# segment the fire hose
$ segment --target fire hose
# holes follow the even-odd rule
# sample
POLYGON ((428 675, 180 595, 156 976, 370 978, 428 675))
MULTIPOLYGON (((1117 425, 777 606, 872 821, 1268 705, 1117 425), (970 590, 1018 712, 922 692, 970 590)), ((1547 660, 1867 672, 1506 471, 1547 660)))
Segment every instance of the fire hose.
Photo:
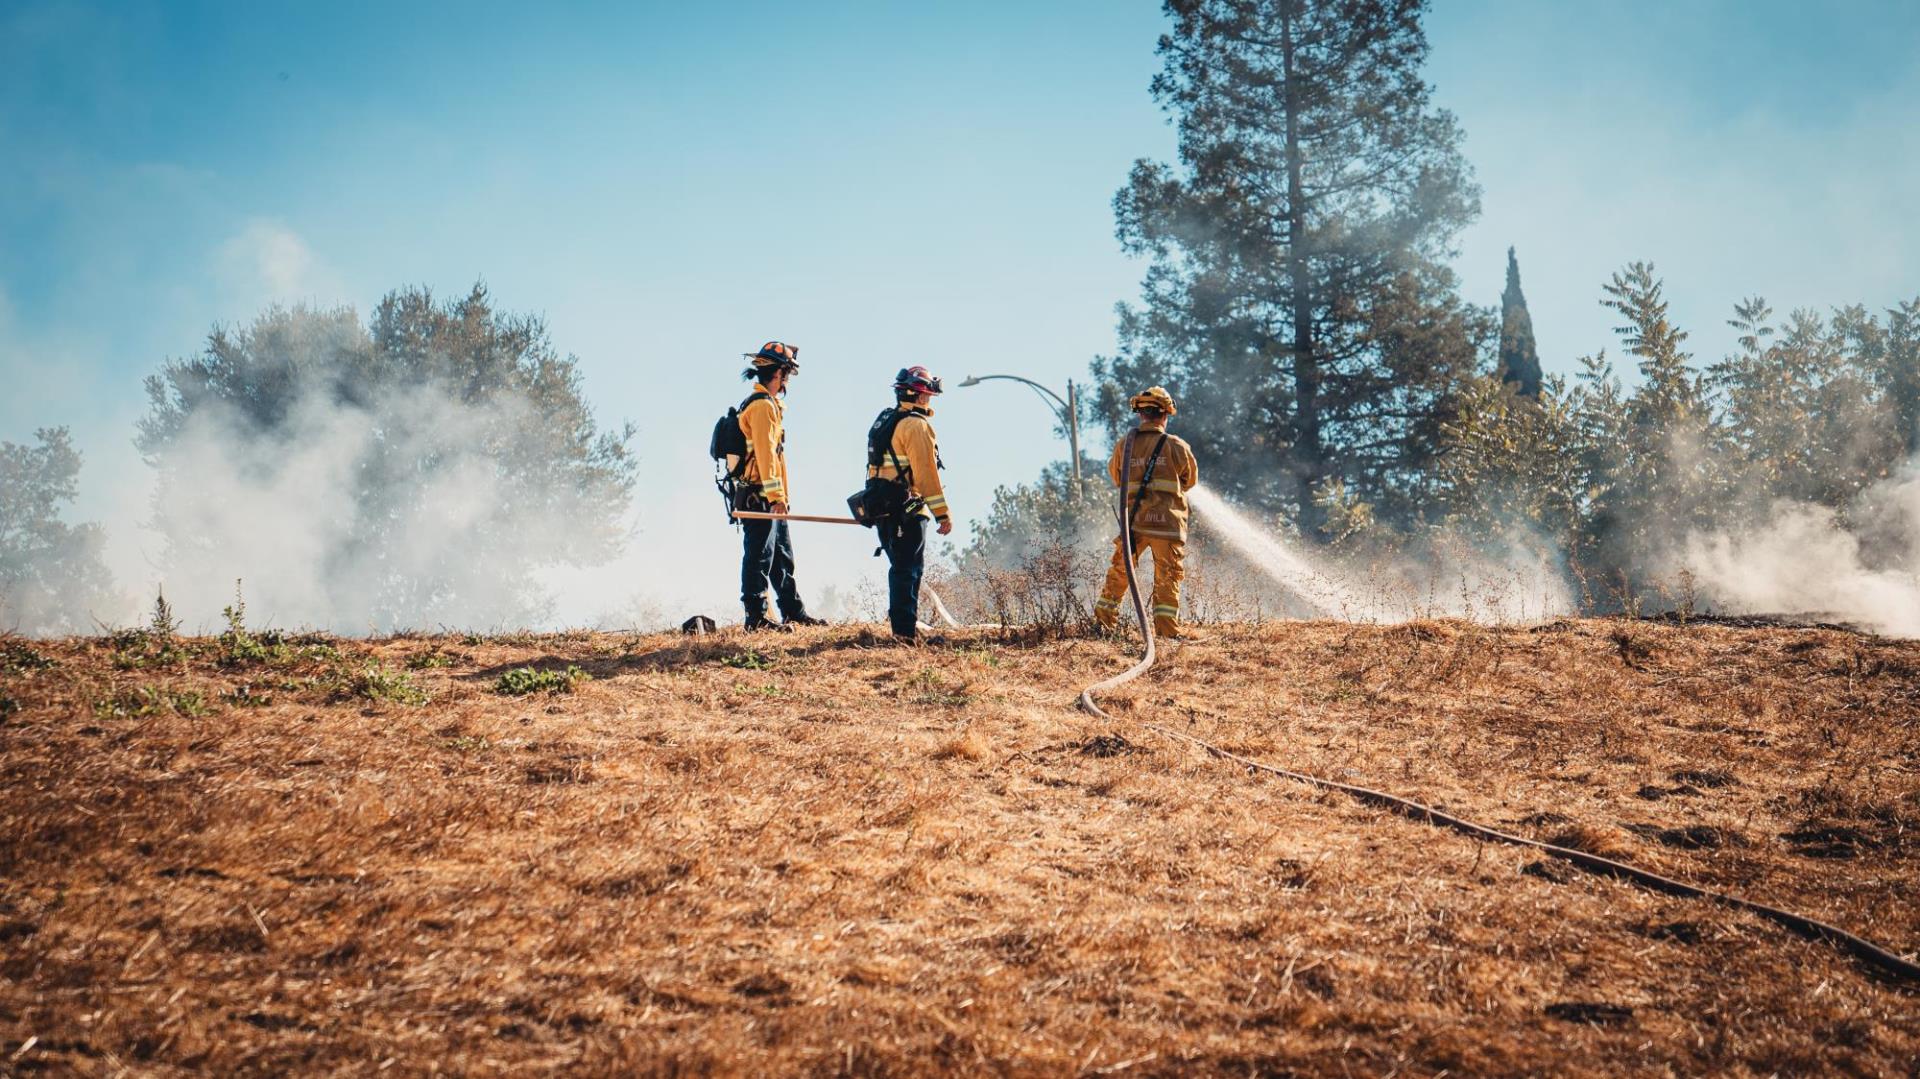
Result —
MULTIPOLYGON (((1814 918, 1735 895, 1685 882, 1595 854, 1501 831, 1380 790, 1340 782, 1267 764, 1229 751, 1194 736, 1151 723, 1141 723, 1143 727, 1169 739, 1194 745, 1216 758, 1313 787, 1342 792, 1361 802, 1437 827, 1443 827, 1482 839, 1535 849, 1596 874, 1623 879, 1669 895, 1707 900, 1762 917, 1803 937, 1834 946, 1884 974, 1920 986, 1920 965, 1866 938, 1814 918)), ((1097 706, 1093 697, 1131 681, 1149 670, 1156 661, 1155 637, 1140 592, 1134 565, 1130 515, 1127 508, 1125 486, 1119 488, 1118 516, 1128 590, 1144 641, 1144 652, 1138 663, 1120 674, 1084 688, 1078 705, 1090 714, 1110 721, 1114 718, 1097 706)))

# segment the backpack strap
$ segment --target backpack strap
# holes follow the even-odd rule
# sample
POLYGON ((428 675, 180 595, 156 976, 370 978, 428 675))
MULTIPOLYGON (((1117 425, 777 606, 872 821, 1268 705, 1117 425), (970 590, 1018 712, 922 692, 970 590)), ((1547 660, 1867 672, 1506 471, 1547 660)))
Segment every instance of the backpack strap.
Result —
MULTIPOLYGON (((744 476, 748 463, 753 460, 752 440, 746 439, 746 449, 733 469, 728 471, 728 478, 738 480, 744 476)), ((762 389, 755 389, 735 410, 737 416, 742 416, 747 408, 757 400, 763 398, 771 401, 773 395, 762 389)), ((742 427, 742 434, 746 433, 742 427)))
POLYGON ((910 486, 911 466, 902 462, 892 446, 894 436, 900 423, 913 414, 904 409, 896 407, 883 412, 877 419, 869 435, 869 466, 877 468, 881 464, 883 456, 891 458, 896 471, 896 479, 903 485, 910 486))

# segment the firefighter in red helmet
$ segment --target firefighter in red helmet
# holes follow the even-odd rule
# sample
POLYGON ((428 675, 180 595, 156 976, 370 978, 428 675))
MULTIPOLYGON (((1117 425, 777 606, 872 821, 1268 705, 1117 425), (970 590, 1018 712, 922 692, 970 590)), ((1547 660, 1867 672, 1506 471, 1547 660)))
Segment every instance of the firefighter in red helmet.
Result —
POLYGON ((943 392, 942 381, 920 365, 901 369, 894 378, 895 406, 881 412, 868 431, 868 477, 870 490, 877 480, 893 492, 889 510, 876 521, 881 551, 889 558, 889 621, 894 638, 908 643, 917 639, 919 593, 924 572, 926 528, 930 520, 939 535, 950 535, 953 526, 940 477, 941 463, 932 422, 931 398, 943 392))

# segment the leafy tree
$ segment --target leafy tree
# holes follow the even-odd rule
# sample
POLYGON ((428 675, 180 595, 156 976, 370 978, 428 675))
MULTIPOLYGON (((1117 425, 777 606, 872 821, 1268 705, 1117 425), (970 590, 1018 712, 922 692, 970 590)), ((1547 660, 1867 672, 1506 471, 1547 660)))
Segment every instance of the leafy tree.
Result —
POLYGON ((70 525, 61 520, 62 505, 74 500, 82 460, 65 427, 36 430, 37 447, 0 441, 0 629, 40 634, 81 632, 89 628, 97 617, 108 617, 118 601, 102 557, 104 533, 97 524, 70 525))
POLYGON ((215 330, 201 356, 167 362, 146 384, 151 406, 136 441, 160 475, 156 520, 175 566, 210 581, 245 575, 268 609, 340 625, 506 624, 538 617, 544 602, 532 574, 542 566, 600 562, 617 551, 635 468, 625 446, 632 429, 600 431, 585 401, 575 358, 557 355, 540 320, 496 312, 486 289, 477 285, 462 298, 444 304, 419 287, 386 295, 363 330, 353 310, 269 309, 244 331, 215 330), (310 567, 271 563, 277 545, 311 550, 310 567), (297 593, 288 576, 305 577, 311 587, 297 593))
POLYGON ((1110 387, 1100 400, 1110 426, 1124 425, 1123 389, 1164 382, 1182 401, 1183 429, 1221 487, 1261 507, 1289 506, 1305 527, 1317 525, 1324 486, 1338 480, 1350 494, 1386 503, 1397 513, 1412 513, 1450 403, 1492 334, 1486 315, 1462 304, 1445 263, 1453 236, 1478 213, 1478 193, 1458 148, 1460 136, 1452 115, 1433 107, 1420 71, 1428 48, 1421 24, 1425 0, 1167 0, 1174 29, 1159 42, 1165 68, 1153 81, 1153 95, 1179 122, 1179 166, 1142 160, 1115 199, 1118 236, 1127 252, 1151 257, 1140 304, 1120 312, 1120 355, 1096 361, 1095 371, 1110 387))
POLYGON ((1505 287, 1502 296, 1502 322, 1499 347, 1499 376, 1502 381, 1513 384, 1519 396, 1538 399, 1541 391, 1542 372, 1536 348, 1531 320, 1521 285, 1515 250, 1510 246, 1505 287))
POLYGON ((1876 357, 1875 376, 1884 394, 1907 458, 1920 458, 1920 296, 1889 309, 1882 349, 1876 357))
POLYGON ((1637 359, 1641 382, 1623 399, 1616 388, 1598 383, 1611 374, 1596 365, 1582 423, 1592 497, 1587 525, 1590 565, 1626 588, 1661 565, 1670 545, 1691 530, 1711 527, 1727 486, 1715 453, 1718 433, 1705 377, 1690 366, 1691 356, 1682 348, 1688 335, 1671 322, 1662 284, 1650 263, 1635 262, 1611 277, 1601 304, 1621 315, 1625 322, 1615 328, 1629 354, 1637 359))
POLYGON ((1434 464, 1440 497, 1450 523, 1464 525, 1474 532, 1497 534, 1519 527, 1545 538, 1564 542, 1573 538, 1585 499, 1578 452, 1580 433, 1575 405, 1578 399, 1558 380, 1549 381, 1545 393, 1537 398, 1520 395, 1511 383, 1499 378, 1478 378, 1467 384, 1454 420, 1445 427, 1446 450, 1434 464))
POLYGON ((1902 452, 1895 425, 1874 379, 1886 346, 1886 333, 1861 305, 1840 309, 1829 320, 1808 309, 1796 309, 1778 332, 1770 323, 1771 310, 1759 297, 1737 303, 1730 325, 1740 331, 1735 352, 1710 370, 1712 382, 1721 393, 1723 435, 1737 468, 1746 513, 1764 513, 1775 499, 1814 502, 1838 509, 1872 483, 1887 476, 1902 452))
POLYGON ((1570 552, 1580 561, 1592 561, 1600 538, 1613 532, 1626 502, 1621 488, 1623 468, 1620 452, 1626 441, 1629 424, 1627 396, 1604 350, 1579 359, 1580 368, 1568 399, 1574 427, 1573 455, 1581 486, 1578 499, 1582 519, 1570 552))
POLYGON ((1786 356, 1773 340, 1777 332, 1772 322, 1773 311, 1763 298, 1755 296, 1738 302, 1728 325, 1737 331, 1736 351, 1711 368, 1710 376, 1725 405, 1725 438, 1731 450, 1741 458, 1753 481, 1772 489, 1781 485, 1783 472, 1804 473, 1804 455, 1809 451, 1804 430, 1797 430, 1802 407, 1810 401, 1811 389, 1799 381, 1802 373, 1783 361, 1786 356))

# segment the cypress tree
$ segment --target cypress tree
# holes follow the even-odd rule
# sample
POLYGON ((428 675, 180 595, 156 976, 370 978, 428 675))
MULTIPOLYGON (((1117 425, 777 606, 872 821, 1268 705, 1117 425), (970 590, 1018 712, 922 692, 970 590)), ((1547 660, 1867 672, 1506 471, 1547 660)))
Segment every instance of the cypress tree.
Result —
POLYGON ((1502 324, 1499 355, 1499 373, 1502 381, 1513 385, 1517 395, 1534 399, 1539 398, 1542 378, 1530 315, 1521 286, 1515 250, 1509 247, 1505 289, 1502 296, 1502 324))

